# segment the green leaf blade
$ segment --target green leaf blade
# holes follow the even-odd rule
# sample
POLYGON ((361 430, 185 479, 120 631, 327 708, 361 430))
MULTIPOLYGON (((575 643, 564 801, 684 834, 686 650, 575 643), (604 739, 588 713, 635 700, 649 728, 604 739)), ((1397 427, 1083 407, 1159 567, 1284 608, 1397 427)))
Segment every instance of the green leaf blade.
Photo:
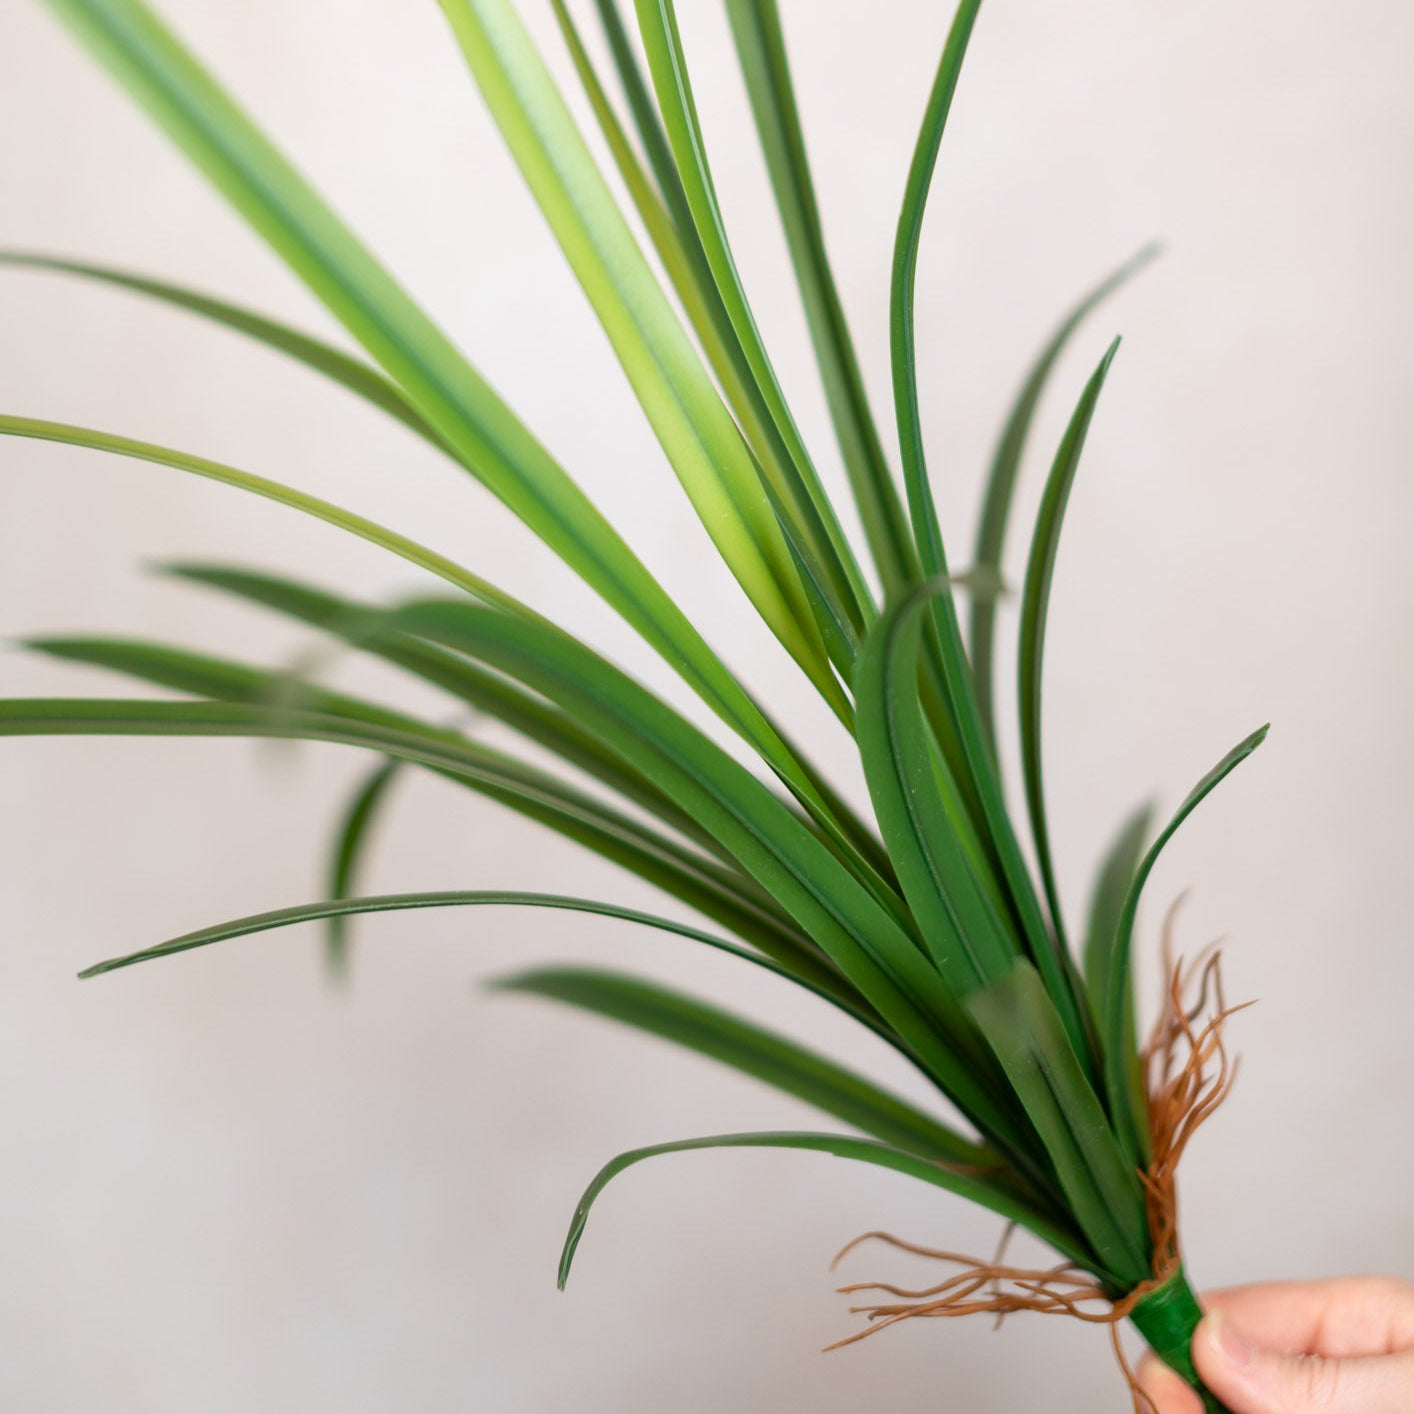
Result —
POLYGON ((1164 847, 1195 809, 1233 770, 1250 756, 1266 738, 1270 725, 1264 725, 1235 746, 1195 785, 1143 857, 1126 894, 1116 928, 1101 1023, 1105 1053, 1105 1084, 1110 1111, 1121 1139, 1136 1164, 1144 1163, 1149 1150, 1146 1118, 1138 1112, 1133 1089, 1131 1067, 1127 1065, 1124 1042, 1127 1002, 1131 994, 1131 957, 1134 928, 1143 889, 1164 847))
POLYGON ((934 964, 958 999, 1008 971, 1018 950, 979 879, 986 866, 954 780, 931 744, 919 691, 919 651, 923 616, 931 589, 923 589, 891 606, 869 632, 857 673, 857 737, 871 798, 909 905, 934 964))
POLYGON ((1104 1273, 1119 1280, 1119 1290, 1127 1290, 1149 1277, 1151 1269, 1143 1190, 1136 1171, 1128 1161, 1085 1074, 1038 972, 1028 962, 1020 961, 1006 978, 969 997, 968 1008, 996 1053, 1040 1137, 1077 1225, 1085 1234, 1104 1273))
POLYGON ((1092 1259, 1077 1235, 1042 1215, 1016 1194, 986 1181, 985 1176, 950 1169, 889 1146, 851 1136, 809 1132, 771 1131, 763 1132, 713 1135, 646 1146, 617 1155, 598 1172, 578 1202, 560 1257, 557 1286, 564 1289, 590 1213, 599 1196, 614 1178, 639 1162, 663 1155, 712 1148, 780 1148, 820 1152, 854 1161, 870 1163, 912 1177, 986 1207, 1011 1221, 1020 1223, 1072 1261, 1085 1267, 1092 1259))
POLYGON ((874 421, 845 313, 829 261, 797 107, 776 0, 727 0, 728 16, 799 287, 831 417, 865 535, 888 600, 918 578, 917 558, 907 518, 874 421))
POLYGON ((594 1013, 719 1061, 821 1110, 886 1143, 934 1161, 974 1166, 988 1162, 987 1151, 921 1110, 822 1055, 757 1024, 684 993, 626 974, 597 968, 551 967, 530 970, 489 983, 494 990, 543 997, 594 1013))
POLYGON ((1018 672, 1019 716, 1023 781, 1037 859, 1058 946, 1069 951, 1052 858, 1043 784, 1041 715, 1042 673, 1049 599, 1065 512, 1098 400, 1119 344, 1118 338, 1110 346, 1084 390, 1058 448, 1038 512, 1022 596, 1018 672))

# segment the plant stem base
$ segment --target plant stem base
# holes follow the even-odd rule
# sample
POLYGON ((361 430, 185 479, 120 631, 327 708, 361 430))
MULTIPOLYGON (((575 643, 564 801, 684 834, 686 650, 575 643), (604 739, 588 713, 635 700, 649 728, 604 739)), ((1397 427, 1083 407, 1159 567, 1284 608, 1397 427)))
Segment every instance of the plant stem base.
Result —
POLYGON ((1232 1414, 1203 1383, 1192 1361, 1191 1346, 1193 1335, 1203 1313, 1181 1266, 1167 1281, 1141 1299, 1130 1314, 1131 1321, 1157 1355, 1188 1382, 1200 1396, 1205 1414, 1232 1414))

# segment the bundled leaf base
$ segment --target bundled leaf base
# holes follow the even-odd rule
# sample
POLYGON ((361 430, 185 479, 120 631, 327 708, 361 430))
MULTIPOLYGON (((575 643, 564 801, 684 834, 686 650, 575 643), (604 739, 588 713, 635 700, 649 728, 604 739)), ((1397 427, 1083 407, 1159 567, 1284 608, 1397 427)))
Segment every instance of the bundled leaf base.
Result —
POLYGON ((1171 960, 1172 910, 1163 935, 1164 969, 1168 980, 1162 1009, 1144 1051, 1152 1161, 1142 1176, 1154 1261, 1153 1277, 1119 1296, 1072 1262, 1031 1269, 1003 1263, 1000 1256, 1015 1225, 1008 1227, 992 1261, 919 1245, 880 1230, 860 1234, 838 1253, 831 1268, 862 1243, 873 1241, 961 1268, 939 1283, 915 1290, 884 1282, 858 1282, 839 1288, 841 1294, 884 1292, 901 1300, 852 1306, 850 1312, 867 1315, 869 1326, 826 1347, 836 1351, 898 1322, 918 1317, 954 1317, 985 1313, 995 1315, 997 1327, 1007 1315, 1022 1311, 1062 1315, 1109 1327, 1114 1354, 1132 1393, 1136 1414, 1158 1414, 1136 1378, 1120 1341, 1120 1322, 1134 1318, 1159 1354, 1193 1382, 1197 1379, 1187 1352, 1193 1325, 1180 1312, 1191 1303, 1179 1248, 1176 1185, 1177 1165, 1195 1132, 1226 1100, 1236 1076, 1236 1059, 1229 1057, 1223 1034, 1226 1019, 1250 1003, 1228 1006, 1223 993, 1220 950, 1214 945, 1190 963, 1171 960))

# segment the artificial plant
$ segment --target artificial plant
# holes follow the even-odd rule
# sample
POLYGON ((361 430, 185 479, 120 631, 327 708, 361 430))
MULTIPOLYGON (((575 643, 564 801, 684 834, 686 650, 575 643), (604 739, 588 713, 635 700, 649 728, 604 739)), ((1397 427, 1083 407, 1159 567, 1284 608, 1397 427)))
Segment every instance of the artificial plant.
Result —
POLYGON ((1172 1168, 1193 1127, 1220 1097, 1227 1072, 1216 1022, 1196 1030, 1177 982, 1154 1045, 1141 1051, 1133 990, 1136 907, 1157 855, 1193 809, 1263 738, 1258 730, 1219 760, 1153 838, 1145 812, 1125 823, 1103 865, 1084 935, 1063 917, 1049 843, 1042 769, 1041 688, 1049 591, 1067 501, 1116 344, 1086 382, 1050 467, 1021 581, 1017 682, 1024 812, 1003 797, 995 712, 994 624, 1012 496, 1033 415, 1059 356, 1091 310, 1150 254, 1147 250, 1092 291, 1061 325, 1024 380, 987 474, 980 524, 963 574, 949 560, 930 487, 915 366, 914 282, 926 196, 980 0, 963 0, 947 34, 901 202, 889 295, 894 428, 876 424, 828 259, 775 0, 725 0, 864 543, 852 543, 784 397, 739 277, 717 199, 672 1, 596 2, 615 76, 599 71, 564 0, 549 0, 634 218, 629 222, 510 0, 440 0, 453 38, 617 355, 669 464, 747 599, 835 715, 864 768, 873 818, 858 813, 715 652, 575 482, 470 363, 141 0, 45 0, 346 327, 365 351, 357 356, 221 298, 101 265, 15 251, 0 258, 120 286, 233 328, 318 371, 398 419, 490 490, 644 638, 752 753, 755 770, 572 634, 466 567, 351 512, 242 470, 110 433, 4 415, 0 431, 140 458, 268 497, 373 542, 443 582, 437 595, 387 608, 277 575, 215 565, 172 565, 173 575, 276 611, 413 674, 510 727, 569 773, 480 745, 469 732, 206 653, 114 638, 45 638, 29 646, 58 657, 111 668, 184 695, 172 700, 10 700, 0 704, 4 734, 242 735, 342 741, 377 758, 339 828, 327 900, 207 928, 90 968, 85 975, 304 920, 329 919, 330 961, 343 963, 347 915, 417 907, 521 904, 603 913, 723 950, 814 991, 906 1057, 966 1123, 909 1103, 799 1044, 657 984, 587 967, 538 969, 499 984, 591 1010, 708 1054, 812 1103, 852 1132, 722 1134, 639 1149, 612 1160, 587 1189, 564 1249, 562 1282, 596 1193, 629 1164, 673 1150, 748 1145, 812 1149, 895 1169, 984 1205, 1054 1247, 1065 1267, 1033 1275, 991 1264, 901 1305, 870 1308, 882 1320, 971 1309, 1071 1310, 1098 1299, 1110 1321, 1125 1314, 1216 1411, 1187 1354, 1199 1311, 1178 1256, 1172 1168), (350 897, 367 828, 395 771, 419 765, 521 812, 640 876, 706 920, 704 928, 606 903, 548 894, 469 892, 350 897))

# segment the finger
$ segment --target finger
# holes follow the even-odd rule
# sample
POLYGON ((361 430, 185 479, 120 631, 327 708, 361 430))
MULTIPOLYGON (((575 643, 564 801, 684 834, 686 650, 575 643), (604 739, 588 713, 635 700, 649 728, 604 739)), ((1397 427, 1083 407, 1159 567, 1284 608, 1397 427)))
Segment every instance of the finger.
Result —
POLYGON ((1267 1414, 1278 1409, 1284 1414, 1407 1414, 1414 1405, 1414 1352, 1347 1358, 1285 1353, 1266 1349, 1249 1341, 1226 1312, 1218 1310, 1200 1322, 1193 1344, 1194 1361, 1205 1383, 1234 1414, 1267 1414))
POLYGON ((1307 1282, 1275 1282, 1235 1287, 1208 1293, 1203 1302, 1205 1309, 1222 1310, 1250 1340, 1264 1349, 1292 1354, 1317 1354, 1339 1358, 1391 1353, 1414 1346, 1414 1287, 1393 1277, 1358 1276, 1307 1282))
POLYGON ((1191 1387, 1175 1372, 1150 1352, 1146 1352, 1137 1371, 1138 1383, 1153 1403, 1158 1414, 1202 1414, 1201 1402, 1191 1387))

